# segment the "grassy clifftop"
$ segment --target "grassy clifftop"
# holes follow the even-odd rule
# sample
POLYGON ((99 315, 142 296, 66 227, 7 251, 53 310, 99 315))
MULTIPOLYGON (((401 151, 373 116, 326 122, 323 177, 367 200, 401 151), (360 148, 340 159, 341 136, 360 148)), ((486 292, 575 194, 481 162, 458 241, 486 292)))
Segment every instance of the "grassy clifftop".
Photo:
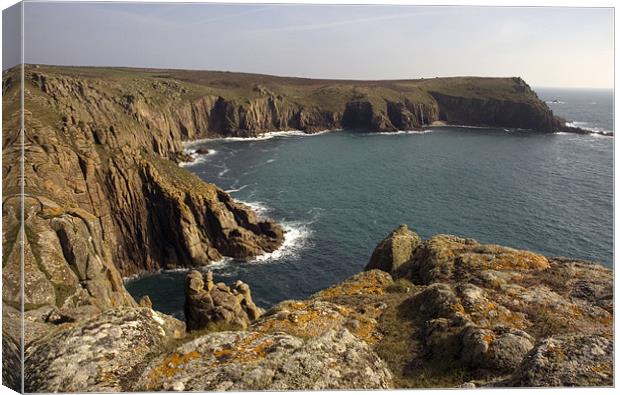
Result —
POLYGON ((27 75, 43 75, 49 78, 63 78, 88 84, 104 83, 97 88, 109 91, 110 96, 123 97, 123 93, 137 93, 138 99, 145 98, 150 108, 169 110, 173 99, 177 107, 190 106, 206 99, 206 105, 197 115, 201 124, 181 121, 183 128, 194 131, 197 136, 221 135, 250 136, 273 130, 298 129, 310 132, 335 128, 356 128, 380 131, 411 130, 420 128, 435 121, 476 126, 492 126, 521 128, 547 132, 559 130, 563 125, 522 79, 516 77, 502 78, 460 77, 402 80, 378 80, 372 81, 315 79, 271 76, 270 75, 211 71, 85 67, 27 66, 27 75))

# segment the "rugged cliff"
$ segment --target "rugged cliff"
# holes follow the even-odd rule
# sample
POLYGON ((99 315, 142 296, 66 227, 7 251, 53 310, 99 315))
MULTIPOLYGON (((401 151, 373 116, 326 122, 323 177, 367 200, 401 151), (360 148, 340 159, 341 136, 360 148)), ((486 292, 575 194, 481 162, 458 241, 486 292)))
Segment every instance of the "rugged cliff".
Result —
POLYGON ((3 281, 3 302, 14 307, 20 306, 20 183, 24 188, 24 304, 27 311, 37 311, 54 306, 64 311, 85 309, 89 306, 101 310, 112 307, 136 305, 122 284, 121 276, 165 268, 200 266, 228 257, 243 259, 273 251, 281 245, 284 236, 282 228, 272 221, 259 219, 249 207, 235 201, 222 190, 201 180, 168 159, 182 151, 182 142, 198 133, 197 129, 187 130, 182 126, 209 100, 181 101, 184 88, 173 83, 128 78, 124 80, 94 79, 27 66, 25 74, 24 113, 26 132, 24 136, 24 175, 20 176, 19 94, 19 70, 11 70, 3 76, 3 281))
MULTIPOLYGON (((479 243, 471 239, 439 234, 425 241, 403 225, 379 244, 368 264, 368 270, 305 299, 284 301, 262 315, 254 314, 248 326, 235 326, 225 315, 209 315, 210 327, 185 333, 179 321, 146 308, 119 308, 88 319, 55 325, 48 334, 34 339, 26 349, 26 391, 168 391, 344 389, 373 389, 426 387, 609 386, 613 384, 613 272, 597 264, 564 258, 549 258, 532 252, 479 243)), ((209 299, 207 312, 251 300, 247 287, 238 286, 233 290, 221 283, 213 284, 210 276, 194 271, 188 274, 187 300, 193 310, 206 307, 204 296, 209 299)), ((246 323, 248 318, 238 305, 237 311, 246 323)))
MULTIPOLYGON (((10 324, 19 314, 20 290, 23 285, 27 345, 56 326, 82 320, 110 309, 135 308, 136 303, 124 288, 121 276, 165 268, 202 266, 226 256, 244 259, 276 250, 285 238, 281 227, 271 221, 258 218, 249 207, 235 201, 217 186, 208 184, 173 163, 184 157, 182 142, 196 138, 230 136, 248 137, 271 131, 296 129, 311 133, 323 130, 343 128, 389 131, 420 128, 438 121, 461 124, 527 128, 546 133, 564 129, 564 125, 520 78, 460 78, 390 81, 311 80, 236 73, 110 68, 83 68, 26 65, 24 72, 24 135, 20 135, 20 69, 3 72, 3 305, 7 323, 2 331, 12 338, 10 344, 17 344, 19 326, 10 324), (24 191, 24 225, 21 229, 21 187, 24 191), (24 262, 23 284, 21 274, 21 258, 24 262), (20 159, 23 150, 24 158, 22 175, 20 159)), ((310 346, 287 338, 276 340, 307 351, 343 340, 353 352, 362 352, 346 333, 336 332, 310 346)), ((387 386, 388 374, 379 374, 364 386, 387 386)), ((360 366, 371 370, 379 366, 371 353, 368 357, 360 366)), ((336 360, 345 356, 336 352, 336 360)))
MULTIPOLYGON (((105 294, 103 305, 128 304, 130 300, 118 277, 161 268, 203 265, 226 256, 244 258, 275 250, 283 239, 282 229, 270 221, 261 221, 246 207, 234 201, 215 186, 206 184, 168 160, 183 158, 183 141, 211 136, 253 136, 269 131, 298 129, 310 133, 325 129, 352 128, 385 131, 420 128, 436 121, 464 124, 527 128, 549 132, 562 127, 559 121, 521 78, 460 78, 390 81, 347 81, 299 79, 235 73, 162 70, 25 66, 25 164, 24 181, 27 198, 26 228, 27 290, 26 306, 33 308, 54 302, 59 306, 77 300, 97 300, 105 294), (86 274, 75 266, 103 267, 86 274), (77 296, 85 288, 89 296, 77 296)), ((19 70, 14 69, 3 75, 4 142, 3 199, 5 214, 5 279, 4 300, 16 306, 18 246, 19 180, 19 70)))

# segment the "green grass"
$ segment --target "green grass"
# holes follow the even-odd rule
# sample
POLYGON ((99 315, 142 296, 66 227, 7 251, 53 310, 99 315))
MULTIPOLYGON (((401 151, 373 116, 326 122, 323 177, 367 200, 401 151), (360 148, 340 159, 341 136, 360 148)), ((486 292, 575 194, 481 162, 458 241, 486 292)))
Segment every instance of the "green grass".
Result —
POLYGON ((259 87, 289 102, 309 107, 313 106, 332 111, 343 109, 346 102, 357 96, 364 96, 374 101, 397 100, 404 98, 417 102, 428 103, 433 102, 429 92, 434 92, 463 97, 504 100, 533 103, 537 98, 527 91, 520 91, 518 80, 512 77, 502 78, 464 77, 394 80, 376 80, 372 81, 352 80, 313 79, 232 72, 130 68, 44 66, 35 69, 29 66, 28 71, 60 75, 91 80, 103 80, 112 85, 122 85, 125 91, 133 89, 149 93, 157 101, 158 95, 152 83, 168 81, 178 87, 177 91, 185 90, 181 95, 182 100, 193 101, 205 96, 220 96, 232 102, 245 102, 263 96, 259 91, 259 87))
POLYGON ((399 279, 387 288, 388 293, 383 301, 389 306, 379 319, 378 328, 384 337, 373 347, 380 358, 385 361, 393 375, 394 384, 395 388, 453 388, 473 378, 470 372, 466 371, 458 361, 439 357, 429 357, 429 353, 424 348, 422 333, 425 327, 423 318, 415 314, 414 297, 421 288, 404 279, 399 279))

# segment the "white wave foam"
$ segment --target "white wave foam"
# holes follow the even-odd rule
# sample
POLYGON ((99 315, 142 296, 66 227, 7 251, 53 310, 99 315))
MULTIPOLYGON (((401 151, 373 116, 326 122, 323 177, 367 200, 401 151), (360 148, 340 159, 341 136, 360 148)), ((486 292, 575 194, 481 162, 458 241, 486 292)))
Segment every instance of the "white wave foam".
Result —
POLYGON ((209 152, 205 154, 198 154, 195 149, 191 149, 185 148, 184 151, 185 153, 189 154, 192 160, 188 162, 180 162, 178 166, 183 167, 190 166, 206 162, 207 158, 208 157, 216 154, 218 151, 209 148, 209 152))
POLYGON ((446 124, 442 125, 426 125, 434 129, 457 128, 478 129, 497 129, 496 127, 484 126, 463 125, 457 124, 446 124))
POLYGON ((244 189, 249 185, 247 184, 244 185, 238 188, 231 189, 224 191, 227 193, 231 193, 238 192, 244 189))
POLYGON ((267 212, 271 210, 265 203, 258 201, 254 201, 250 202, 240 201, 242 203, 250 207, 256 213, 259 218, 263 218, 264 219, 267 212))
POLYGON ((218 177, 221 177, 227 173, 230 169, 226 167, 222 170, 223 171, 218 172, 218 177))
POLYGON ((546 104, 567 104, 563 101, 556 100, 553 100, 549 101, 545 101, 546 104))
POLYGON ((160 269, 153 271, 147 271, 132 275, 123 277, 122 279, 124 284, 126 285, 131 282, 150 277, 155 276, 161 276, 167 273, 180 273, 188 271, 193 268, 189 268, 181 267, 183 268, 167 269, 160 269))
POLYGON ((327 129, 312 133, 307 133, 300 130, 291 130, 268 132, 255 137, 221 137, 207 138, 188 141, 183 143, 185 148, 190 148, 198 146, 211 141, 257 141, 266 140, 278 137, 305 136, 306 137, 320 135, 330 132, 343 130, 341 129, 327 129))
POLYGON ((359 135, 364 135, 368 136, 377 135, 394 136, 401 135, 419 135, 429 133, 434 131, 431 129, 425 129, 423 130, 400 130, 392 132, 371 132, 359 133, 359 135))
POLYGON ((309 135, 301 130, 289 130, 287 131, 282 131, 268 132, 255 137, 230 137, 216 138, 210 140, 212 141, 257 141, 266 140, 278 137, 303 136, 309 135))
POLYGON ((581 128, 594 134, 604 135, 604 136, 615 133, 612 131, 601 128, 589 126, 590 125, 586 122, 578 121, 574 121, 570 122, 566 122, 565 125, 569 127, 581 128))
POLYGON ((273 252, 260 255, 248 262, 253 263, 262 263, 276 261, 286 257, 297 256, 300 250, 306 246, 311 236, 312 232, 307 226, 308 225, 298 222, 282 222, 281 224, 284 229, 284 242, 278 249, 273 252))

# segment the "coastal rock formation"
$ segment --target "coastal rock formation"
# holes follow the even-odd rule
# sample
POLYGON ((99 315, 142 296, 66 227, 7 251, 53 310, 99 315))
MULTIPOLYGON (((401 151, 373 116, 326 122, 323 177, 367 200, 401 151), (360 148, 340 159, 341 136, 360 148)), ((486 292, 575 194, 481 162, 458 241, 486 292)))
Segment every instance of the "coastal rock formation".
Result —
MULTIPOLYGON (((19 174, 18 159, 21 153, 19 84, 15 84, 18 68, 3 73, 4 145, 3 179, 5 183, 3 203, 5 262, 16 260, 20 181, 28 197, 28 225, 26 229, 27 285, 27 308, 45 306, 69 307, 87 303, 103 308, 135 304, 118 283, 120 276, 168 268, 201 266, 226 256, 244 259, 276 250, 283 241, 283 229, 270 221, 258 220, 250 208, 232 200, 225 192, 204 182, 173 163, 187 159, 182 142, 192 139, 224 136, 253 137, 271 131, 296 129, 311 133, 326 129, 355 128, 377 131, 420 129, 437 121, 475 125, 530 128, 545 132, 560 130, 563 125, 520 78, 459 78, 388 81, 328 81, 214 72, 162 70, 26 66, 24 72, 25 174, 19 174), (86 274, 72 269, 88 261, 103 268, 86 274), (83 257, 72 257, 76 249, 83 257)), ((5 269, 3 300, 15 306, 18 270, 12 263, 5 269)))
POLYGON ((391 272, 400 281, 410 281, 413 289, 410 298, 402 302, 401 309, 416 322, 418 343, 422 350, 419 356, 421 363, 431 364, 443 360, 455 361, 473 377, 501 376, 521 369, 512 383, 529 386, 568 385, 579 382, 574 376, 584 377, 580 385, 610 383, 610 374, 589 373, 589 366, 598 366, 612 356, 610 347, 599 347, 590 352, 591 347, 577 340, 564 342, 554 339, 590 336, 600 342, 612 338, 613 298, 612 271, 597 264, 563 258, 549 258, 530 252, 494 245, 479 244, 475 240, 446 235, 437 235, 421 243, 411 255, 410 259, 391 272), (582 362, 573 366, 579 373, 566 370, 567 377, 560 378, 561 373, 549 373, 548 379, 542 371, 556 369, 545 365, 547 359, 530 356, 548 352, 547 348, 534 345, 538 342, 566 345, 566 353, 579 354, 582 362), (537 372, 531 377, 524 375, 525 371, 537 372), (604 356, 599 362, 597 353, 604 356))
POLYGON ((207 272, 204 277, 199 271, 193 270, 187 274, 185 286, 185 302, 184 311, 188 330, 197 330, 207 328, 211 325, 222 323, 243 329, 246 329, 251 322, 257 319, 264 313, 263 309, 257 307, 253 302, 249 286, 241 281, 237 281, 232 289, 223 283, 214 284, 212 272, 207 272))
MULTIPOLYGON (((514 128, 548 131, 559 130, 563 128, 562 122, 550 112, 545 103, 536 99, 528 102, 516 102, 499 98, 475 97, 467 97, 434 91, 429 92, 437 102, 439 110, 439 119, 443 120, 449 124, 468 125, 509 125, 514 128)), ((516 78, 512 89, 517 92, 532 92, 528 85, 521 79, 516 78)))
POLYGON ((512 386, 535 387, 547 386, 560 387, 589 386, 610 386, 613 382, 613 339, 601 336, 568 335, 543 339, 527 356, 507 384, 512 386))
POLYGON ((263 332, 285 332, 295 336, 313 338, 321 335, 331 330, 346 329, 356 337, 369 344, 375 344, 381 336, 378 330, 378 319, 382 314, 387 306, 381 299, 385 292, 385 288, 393 283, 391 276, 383 271, 373 270, 361 273, 339 284, 317 293, 307 300, 297 301, 293 300, 282 302, 271 309, 264 316, 251 326, 251 329, 263 332))
POLYGON ((202 266, 226 257, 245 259, 273 251, 283 243, 284 231, 271 220, 259 220, 251 208, 236 201, 216 186, 206 183, 169 160, 183 150, 182 140, 192 137, 179 132, 179 122, 172 128, 161 110, 167 107, 171 112, 184 89, 179 85, 162 83, 153 85, 130 77, 121 81, 92 78, 58 70, 27 67, 24 89, 26 130, 23 147, 25 158, 24 174, 20 175, 19 158, 21 154, 19 85, 11 82, 17 69, 4 73, 3 106, 3 303, 15 307, 19 306, 21 261, 20 192, 22 183, 25 191, 24 264, 24 306, 27 311, 48 307, 58 308, 67 316, 82 317, 86 306, 94 306, 93 314, 112 308, 137 305, 124 288, 121 276, 168 268, 202 266), (154 103, 156 96, 171 101, 154 103), (146 96, 139 93, 145 88, 151 93, 146 96))
MULTIPOLYGON (((606 365, 596 365, 595 355, 608 361, 613 309, 612 271, 590 262, 548 257, 443 234, 423 242, 405 227, 394 232, 377 248, 367 267, 371 269, 302 301, 285 301, 262 317, 243 284, 234 289, 202 287, 194 274, 188 313, 191 330, 216 321, 250 327, 248 332, 193 333, 194 340, 183 338, 181 322, 152 310, 147 299, 136 303, 123 286, 122 276, 163 269, 204 266, 226 257, 246 259, 274 251, 283 244, 284 230, 272 221, 258 218, 251 209, 176 164, 188 158, 182 142, 193 139, 224 136, 253 137, 269 131, 298 129, 311 134, 325 129, 354 128, 381 132, 422 128, 437 121, 470 125, 529 128, 547 133, 566 128, 520 78, 462 78, 390 81, 327 81, 213 72, 26 66, 24 72, 24 130, 21 134, 19 68, 3 72, 3 333, 17 339, 24 318, 28 391, 117 391, 148 388, 382 388, 423 386, 458 386, 469 380, 479 385, 522 383, 551 386, 555 383, 608 384, 612 378, 606 365), (579 363, 561 372, 534 355, 547 355, 556 345, 579 363), (220 357, 206 354, 197 356, 179 342, 201 350, 225 348, 229 341, 240 346, 220 357), (22 256, 25 311, 20 313, 22 256), (524 366, 550 375, 524 376, 524 366), (160 370, 155 359, 173 368, 160 370), (183 368, 189 363, 201 377, 183 368), (273 343, 276 350, 259 348, 273 343), (585 335, 595 344, 576 338, 585 335), (241 347, 253 343, 259 350, 241 347), (178 346, 178 354, 166 350, 178 346)), ((14 357, 15 342, 2 344, 14 357)), ((13 367, 15 358, 4 361, 13 367)))
POLYGON ((389 273, 394 271, 404 263, 410 260, 414 251, 422 241, 416 233, 409 230, 407 226, 403 224, 397 229, 390 233, 375 249, 369 261, 364 270, 379 269, 389 273))
MULTIPOLYGON (((360 389, 455 387, 568 386, 608 386, 613 384, 613 271, 591 262, 546 257, 529 251, 479 243, 475 240, 440 234, 422 242, 403 226, 391 233, 381 244, 400 235, 409 241, 416 240, 417 246, 404 254, 410 258, 390 273, 377 269, 367 270, 302 300, 283 301, 251 322, 249 289, 238 283, 237 293, 194 270, 187 277, 188 305, 188 326, 198 318, 209 320, 224 305, 233 321, 242 316, 247 330, 231 330, 230 325, 213 325, 184 335, 183 323, 145 307, 120 307, 92 315, 90 319, 72 319, 59 310, 38 309, 27 312, 27 320, 53 328, 26 343, 26 382, 28 391, 120 391, 360 389)), ((394 256, 392 248, 376 249, 394 256)))
POLYGON ((345 330, 329 331, 317 337, 304 339, 281 333, 239 332, 219 332, 200 337, 183 345, 172 352, 155 359, 144 371, 133 389, 141 391, 194 391, 289 390, 366 389, 388 389, 391 384, 391 375, 384 364, 367 345, 345 330))
POLYGON ((176 339, 184 336, 184 324, 173 318, 146 308, 121 308, 107 311, 91 319, 73 324, 66 324, 35 342, 26 349, 25 358, 25 392, 50 392, 111 391, 120 392, 129 390, 132 380, 131 375, 133 370, 143 363, 149 361, 151 356, 160 353, 176 339))

